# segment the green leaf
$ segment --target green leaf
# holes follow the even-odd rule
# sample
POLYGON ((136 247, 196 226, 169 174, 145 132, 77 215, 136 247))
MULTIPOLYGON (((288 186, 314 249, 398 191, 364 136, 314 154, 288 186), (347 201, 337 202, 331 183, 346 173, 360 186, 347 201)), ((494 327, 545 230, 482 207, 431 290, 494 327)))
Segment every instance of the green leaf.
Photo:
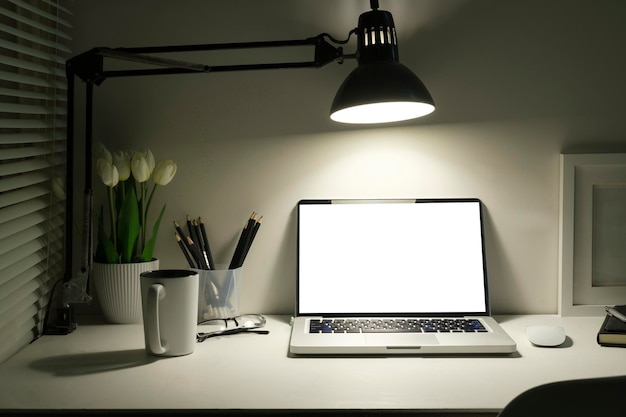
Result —
POLYGON ((98 242, 94 258, 95 262, 106 263, 119 263, 119 256, 115 247, 113 243, 109 237, 106 233, 104 228, 103 213, 103 209, 101 206, 99 215, 97 215, 98 229, 98 242))
POLYGON ((152 256, 153 254, 154 248, 158 234, 159 226, 165 211, 166 205, 164 204, 157 219, 154 224, 151 238, 147 241, 145 247, 141 256, 141 260, 146 262, 152 260, 152 256))
POLYGON ((118 247, 120 251, 121 257, 124 263, 132 262, 133 254, 136 247, 140 229, 139 210, 137 199, 134 187, 127 187, 125 198, 119 213, 118 224, 118 247))

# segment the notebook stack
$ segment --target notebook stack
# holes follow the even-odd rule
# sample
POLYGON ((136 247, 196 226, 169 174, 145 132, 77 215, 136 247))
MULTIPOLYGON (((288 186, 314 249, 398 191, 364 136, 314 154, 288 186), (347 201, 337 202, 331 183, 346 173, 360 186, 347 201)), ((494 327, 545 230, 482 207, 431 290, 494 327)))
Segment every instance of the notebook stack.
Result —
POLYGON ((616 306, 612 308, 607 308, 607 314, 597 335, 597 343, 603 346, 613 346, 626 347, 626 323, 624 320, 626 317, 626 305, 622 305, 620 306, 616 306))

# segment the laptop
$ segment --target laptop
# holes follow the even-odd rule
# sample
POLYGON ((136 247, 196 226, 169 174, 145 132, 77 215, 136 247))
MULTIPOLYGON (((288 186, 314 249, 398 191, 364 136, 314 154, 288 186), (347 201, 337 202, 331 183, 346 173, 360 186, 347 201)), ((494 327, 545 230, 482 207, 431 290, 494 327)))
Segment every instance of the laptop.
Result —
POLYGON ((419 355, 442 354, 506 354, 516 352, 516 343, 490 315, 481 200, 472 198, 459 199, 355 200, 303 200, 297 203, 297 296, 289 349, 290 355, 419 355))

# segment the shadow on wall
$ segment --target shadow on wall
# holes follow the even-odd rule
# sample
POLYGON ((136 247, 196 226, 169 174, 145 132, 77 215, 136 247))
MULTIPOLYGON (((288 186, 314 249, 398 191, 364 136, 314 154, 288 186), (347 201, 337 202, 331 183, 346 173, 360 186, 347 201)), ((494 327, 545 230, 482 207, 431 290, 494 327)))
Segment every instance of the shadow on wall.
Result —
POLYGON ((531 0, 511 2, 488 1, 464 3, 434 24, 425 27, 400 44, 400 57, 404 64, 412 68, 431 90, 438 108, 428 123, 453 123, 475 121, 490 121, 523 118, 546 118, 559 119, 571 126, 584 126, 594 119, 607 123, 618 123, 615 113, 620 107, 626 92, 626 84, 614 82, 621 79, 626 71, 626 56, 620 53, 626 33, 626 27, 622 23, 626 15, 626 3, 613 1, 581 2, 531 0))

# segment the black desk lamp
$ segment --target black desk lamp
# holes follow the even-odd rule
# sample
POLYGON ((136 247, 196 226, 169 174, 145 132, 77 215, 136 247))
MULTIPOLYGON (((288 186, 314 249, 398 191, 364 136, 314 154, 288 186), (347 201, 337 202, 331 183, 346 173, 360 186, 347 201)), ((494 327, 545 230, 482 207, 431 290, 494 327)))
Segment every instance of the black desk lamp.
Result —
POLYGON ((406 120, 424 116, 434 111, 434 102, 424 84, 407 68, 399 63, 397 40, 392 15, 388 12, 379 10, 378 0, 370 0, 371 10, 360 15, 357 28, 350 31, 346 41, 339 41, 324 33, 314 37, 298 40, 126 48, 96 48, 69 59, 66 64, 66 73, 68 81, 67 124, 67 185, 65 242, 66 254, 65 270, 60 306, 54 307, 49 306, 44 325, 44 334, 69 334, 76 328, 72 304, 89 302, 88 281, 92 263, 92 135, 93 85, 99 85, 108 78, 136 76, 223 72, 270 69, 301 68, 318 68, 333 62, 343 63, 343 59, 357 59, 358 66, 341 85, 331 106, 330 117, 334 121, 346 123, 382 123, 406 120), (82 264, 78 274, 72 274, 72 228, 73 174, 74 80, 76 76, 86 83, 85 180, 83 223, 83 243, 82 264), (224 50, 289 47, 294 46, 314 46, 314 57, 312 61, 212 66, 160 57, 154 54, 224 50), (105 71, 104 58, 149 65, 149 68, 105 71), (357 34, 357 50, 355 54, 343 54, 343 47, 331 45, 346 44, 353 33, 357 34))

